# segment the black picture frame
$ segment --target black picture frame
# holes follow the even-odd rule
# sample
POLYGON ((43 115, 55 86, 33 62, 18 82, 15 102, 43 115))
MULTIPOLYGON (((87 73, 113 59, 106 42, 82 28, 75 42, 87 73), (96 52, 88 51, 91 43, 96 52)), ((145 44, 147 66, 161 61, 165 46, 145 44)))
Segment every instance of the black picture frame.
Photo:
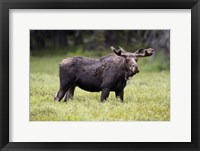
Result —
POLYGON ((26 150, 112 150, 110 149, 117 150, 165 150, 165 151, 170 150, 183 151, 181 150, 190 151, 188 150, 199 151, 200 149, 200 101, 199 103, 200 95, 199 91, 200 81, 199 79, 200 75, 200 32, 200 0, 95 0, 48 0, 0 0, 0 69, 0 136, 0 148, 5 151, 26 150), (191 70, 192 68, 191 77, 192 77, 191 84, 192 103, 191 114, 192 115, 191 119, 191 138, 191 142, 171 142, 161 143, 157 142, 153 143, 149 142, 132 143, 124 142, 119 143, 113 142, 95 142, 93 143, 89 142, 85 143, 81 142, 75 142, 71 143, 67 142, 42 143, 36 142, 33 143, 29 142, 9 142, 9 9, 191 9, 191 48, 192 52, 191 65, 192 63, 191 70))

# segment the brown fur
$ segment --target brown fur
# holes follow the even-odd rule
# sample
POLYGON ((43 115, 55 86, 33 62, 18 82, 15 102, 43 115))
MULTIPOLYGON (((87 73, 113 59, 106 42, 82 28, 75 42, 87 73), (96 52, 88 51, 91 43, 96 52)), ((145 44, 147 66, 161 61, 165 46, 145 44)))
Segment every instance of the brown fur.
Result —
POLYGON ((99 59, 92 59, 84 57, 73 57, 65 59, 59 64, 59 72, 60 84, 60 88, 58 92, 55 96, 55 100, 59 101, 65 96, 65 101, 73 97, 75 87, 77 86, 87 91, 93 92, 97 92, 102 91, 101 96, 101 101, 106 100, 109 95, 110 90, 116 92, 116 97, 119 97, 123 102, 124 89, 126 85, 128 78, 133 76, 140 71, 139 70, 137 64, 137 59, 136 55, 132 53, 128 53, 128 56, 124 51, 122 57, 120 52, 114 51, 115 53, 106 56, 99 59))

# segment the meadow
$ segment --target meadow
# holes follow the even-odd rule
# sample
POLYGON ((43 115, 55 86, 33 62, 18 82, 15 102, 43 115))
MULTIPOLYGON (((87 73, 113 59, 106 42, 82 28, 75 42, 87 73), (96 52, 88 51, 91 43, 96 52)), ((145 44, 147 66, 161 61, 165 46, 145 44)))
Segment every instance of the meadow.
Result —
POLYGON ((77 87, 75 90, 74 98, 66 102, 54 102, 54 96, 59 87, 58 65, 61 60, 70 56, 75 56, 79 55, 89 57, 96 58, 102 55, 105 55, 109 52, 101 52, 100 54, 91 52, 78 51, 71 53, 63 51, 44 51, 46 50, 37 53, 31 52, 30 61, 30 121, 170 121, 170 80, 169 63, 163 63, 161 58, 158 57, 153 59, 141 58, 138 63, 141 72, 128 80, 124 95, 124 100, 123 104, 119 99, 115 98, 114 92, 111 92, 109 97, 105 103, 100 103, 100 93, 90 92, 85 91, 77 87))

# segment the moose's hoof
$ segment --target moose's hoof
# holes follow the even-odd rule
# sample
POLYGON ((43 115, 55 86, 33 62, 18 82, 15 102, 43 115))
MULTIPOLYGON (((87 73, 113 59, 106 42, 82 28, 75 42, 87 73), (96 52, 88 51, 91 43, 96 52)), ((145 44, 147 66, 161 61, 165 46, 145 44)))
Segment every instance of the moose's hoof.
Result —
POLYGON ((55 94, 54 99, 54 101, 59 102, 60 101, 58 97, 57 98, 57 94, 55 94))

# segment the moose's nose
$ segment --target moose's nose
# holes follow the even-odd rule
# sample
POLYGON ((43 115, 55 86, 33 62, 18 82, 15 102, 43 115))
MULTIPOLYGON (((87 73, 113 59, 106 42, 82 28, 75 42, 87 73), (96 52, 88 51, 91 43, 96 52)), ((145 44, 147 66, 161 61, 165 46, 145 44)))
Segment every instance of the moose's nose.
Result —
POLYGON ((137 66, 135 72, 138 73, 140 72, 138 67, 137 66))

